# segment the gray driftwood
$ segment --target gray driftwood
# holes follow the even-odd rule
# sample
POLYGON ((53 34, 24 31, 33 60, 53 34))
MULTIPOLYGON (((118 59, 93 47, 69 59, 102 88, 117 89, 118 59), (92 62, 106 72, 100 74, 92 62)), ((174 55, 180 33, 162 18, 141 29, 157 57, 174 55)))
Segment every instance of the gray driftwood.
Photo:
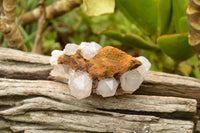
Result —
POLYGON ((16 50, 3 48, 0 48, 0 77, 12 78, 23 79, 46 79, 51 68, 51 67, 49 64, 49 57, 47 56, 42 56, 35 54, 28 53, 16 50))
MULTIPOLYGON (((51 69, 51 67, 49 63, 49 56, 38 55, 19 51, 17 50, 2 48, 0 48, 0 77, 10 78, 21 79, 44 79, 46 80, 49 75, 49 73, 51 69)), ((197 99, 198 103, 198 107, 200 107, 200 80, 194 78, 181 76, 172 74, 169 74, 161 72, 156 72, 150 71, 147 75, 142 85, 139 90, 134 93, 137 94, 154 95, 163 96, 170 96, 181 97, 197 99)))
MULTIPOLYGON (((46 80, 51 69, 48 56, 37 55, 10 49, 0 48, 0 129, 0 133, 18 132, 33 133, 54 133, 77 132, 117 132, 146 133, 150 132, 167 133, 173 132, 174 133, 192 133, 195 125, 192 121, 196 114, 197 100, 200 108, 200 81, 196 79, 158 72, 149 72, 143 84, 134 95, 129 95, 117 96, 109 98, 103 98, 94 94, 88 98, 83 100, 77 100, 69 94, 69 90, 67 84, 46 80)), ((196 131, 199 131, 199 122, 196 127, 196 131)))
POLYGON ((198 121, 196 127, 196 131, 195 129, 196 133, 200 133, 200 121, 198 121))
POLYGON ((45 130, 55 130, 61 132, 71 131, 102 132, 156 132, 183 132, 181 133, 192 132, 194 125, 192 121, 190 121, 194 116, 196 112, 196 100, 190 99, 171 97, 137 95, 126 95, 107 98, 103 98, 94 94, 88 98, 83 100, 78 100, 70 95, 68 87, 66 84, 58 83, 53 81, 35 80, 22 80, 8 79, 0 78, 0 129, 9 129, 15 132, 25 131, 26 132, 39 132, 45 130), (175 118, 178 120, 173 120, 175 118))

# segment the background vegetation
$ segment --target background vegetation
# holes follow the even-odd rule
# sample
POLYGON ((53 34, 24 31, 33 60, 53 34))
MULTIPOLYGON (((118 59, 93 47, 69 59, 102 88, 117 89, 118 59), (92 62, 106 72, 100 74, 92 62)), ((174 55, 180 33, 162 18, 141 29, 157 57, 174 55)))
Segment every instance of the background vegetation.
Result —
MULTIPOLYGON (((188 34, 186 10, 188 5, 188 0, 167 0, 163 3, 160 3, 159 10, 154 10, 153 7, 157 6, 147 2, 146 7, 143 7, 145 0, 141 0, 140 2, 135 2, 132 0, 128 0, 124 3, 120 3, 120 0, 116 0, 115 13, 99 16, 89 17, 83 5, 72 10, 58 17, 52 18, 45 21, 43 34, 42 35, 42 54, 49 55, 53 49, 63 49, 67 43, 74 43, 79 44, 84 41, 89 42, 94 41, 100 44, 104 47, 109 45, 117 47, 134 56, 144 56, 148 58, 152 64, 151 70, 156 71, 161 71, 199 78, 200 78, 200 73, 198 69, 198 60, 196 56, 189 46, 187 38, 188 34), (152 16, 145 13, 150 11, 154 13, 152 16), (157 24, 157 19, 162 20, 161 24, 157 24), (136 10, 136 13, 131 13, 132 9, 136 10), (155 20, 155 26, 150 24, 155 20), (154 18, 156 13, 158 14, 157 18, 154 18), (150 22, 144 20, 153 20, 150 22), (136 4, 136 8, 132 6, 136 4), (129 8, 126 4, 130 5, 129 8), (132 2, 132 4, 127 3, 132 2), (127 7, 125 10, 124 7, 127 7)), ((21 16, 27 12, 39 7, 35 0, 18 0, 17 5, 17 14, 16 23, 18 23, 18 28, 23 36, 25 45, 30 53, 33 48, 38 29, 38 22, 31 23, 22 26, 19 22, 21 16)), ((0 34, 1 45, 4 47, 8 47, 8 43, 0 34)), ((51 5, 58 0, 47 0, 45 6, 51 5)))

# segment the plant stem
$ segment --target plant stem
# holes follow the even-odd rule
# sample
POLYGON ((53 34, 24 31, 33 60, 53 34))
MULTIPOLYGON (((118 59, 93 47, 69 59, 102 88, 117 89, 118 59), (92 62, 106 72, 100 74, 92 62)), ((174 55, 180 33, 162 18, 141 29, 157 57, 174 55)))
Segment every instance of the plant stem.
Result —
POLYGON ((188 20, 189 36, 189 43, 196 53, 197 56, 199 61, 199 70, 200 68, 200 19, 199 21, 200 13, 200 1, 198 0, 190 0, 189 3, 189 5, 187 11, 188 20))
MULTIPOLYGON (((60 16, 69 11, 70 11, 76 7, 80 6, 80 5, 82 2, 82 0, 60 0, 46 7, 46 19, 50 19, 54 18, 58 16, 60 16)), ((40 15, 40 9, 38 8, 35 9, 26 13, 21 16, 20 23, 23 27, 24 26, 33 22, 35 22, 39 19, 40 15)))
POLYGON ((7 41, 8 42, 8 46, 15 49, 19 49, 25 51, 27 51, 27 49, 24 43, 23 42, 23 38, 20 32, 19 31, 15 21, 16 17, 16 12, 17 0, 3 0, 3 12, 1 16, 0 25, 0 30, 3 34, 3 35, 7 41))
POLYGON ((36 53, 41 54, 42 52, 42 39, 43 27, 45 23, 46 19, 46 12, 45 10, 46 0, 40 0, 39 4, 40 6, 40 15, 41 15, 38 22, 38 26, 36 38, 34 44, 32 51, 34 53, 36 53))

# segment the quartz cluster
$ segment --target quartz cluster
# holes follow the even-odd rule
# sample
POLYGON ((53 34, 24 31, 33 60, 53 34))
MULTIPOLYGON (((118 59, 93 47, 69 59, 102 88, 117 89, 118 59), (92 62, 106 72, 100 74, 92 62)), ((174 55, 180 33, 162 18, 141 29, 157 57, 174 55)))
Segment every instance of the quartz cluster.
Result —
POLYGON ((132 93, 139 88, 145 77, 151 65, 149 61, 144 57, 140 56, 135 58, 116 48, 109 46, 103 48, 98 44, 94 42, 83 42, 79 45, 75 44, 67 44, 63 51, 58 50, 54 50, 50 59, 50 64, 54 67, 50 73, 51 77, 52 76, 58 81, 64 82, 69 84, 70 94, 79 99, 87 98, 93 92, 104 97, 108 97, 113 96, 117 94, 132 93))

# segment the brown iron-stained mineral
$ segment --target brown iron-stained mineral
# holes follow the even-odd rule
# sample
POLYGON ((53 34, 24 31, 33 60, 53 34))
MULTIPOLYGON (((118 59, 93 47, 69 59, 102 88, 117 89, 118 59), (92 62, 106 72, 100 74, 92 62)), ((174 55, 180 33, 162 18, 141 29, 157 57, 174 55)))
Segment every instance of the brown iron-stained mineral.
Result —
POLYGON ((136 68, 142 64, 142 63, 135 58, 116 48, 109 46, 102 48, 99 50, 97 55, 91 59, 90 60, 88 64, 89 64, 89 73, 92 79, 95 80, 95 79, 102 80, 106 78, 110 78, 114 77, 116 78, 120 77, 123 73, 132 69, 136 68))
POLYGON ((84 71, 88 71, 88 65, 86 59, 85 60, 81 54, 81 49, 78 49, 76 53, 77 54, 71 55, 69 56, 64 54, 59 57, 58 60, 58 64, 66 64, 70 66, 73 70, 78 71, 76 70, 84 71))
POLYGON ((88 61, 89 60, 84 59, 82 55, 81 54, 81 49, 77 50, 76 54, 68 56, 69 55, 64 55, 60 56, 58 60, 58 64, 67 64, 71 66, 75 71, 79 70, 83 71, 87 71, 92 79, 93 79, 93 87, 95 87, 97 82, 104 79, 109 78, 115 77, 117 79, 124 73, 135 68, 143 64, 140 61, 135 58, 116 48, 110 46, 106 46, 108 47, 101 48, 96 55, 88 61))

